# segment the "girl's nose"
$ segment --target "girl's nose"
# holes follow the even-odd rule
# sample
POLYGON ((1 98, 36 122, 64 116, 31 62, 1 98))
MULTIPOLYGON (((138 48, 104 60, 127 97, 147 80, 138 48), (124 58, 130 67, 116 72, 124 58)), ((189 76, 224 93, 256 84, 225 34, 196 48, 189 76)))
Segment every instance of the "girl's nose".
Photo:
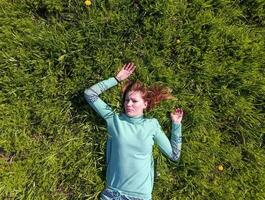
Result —
POLYGON ((128 101, 127 105, 129 106, 132 105, 132 101, 128 101))

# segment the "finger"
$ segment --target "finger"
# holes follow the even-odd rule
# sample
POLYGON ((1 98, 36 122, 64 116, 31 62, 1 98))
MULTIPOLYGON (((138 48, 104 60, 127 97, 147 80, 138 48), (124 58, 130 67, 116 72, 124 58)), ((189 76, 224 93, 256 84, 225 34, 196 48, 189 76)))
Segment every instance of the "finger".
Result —
POLYGON ((180 109, 181 114, 183 115, 183 111, 184 110, 180 109))
POLYGON ((126 68, 127 64, 124 64, 122 69, 125 70, 126 70, 126 68))
POLYGON ((135 70, 136 66, 137 65, 133 65, 131 71, 132 72, 135 70))
POLYGON ((178 114, 181 116, 183 113, 182 109, 178 109, 178 114))
POLYGON ((184 111, 180 108, 175 109, 180 113, 182 113, 184 111))
POLYGON ((128 71, 133 71, 134 65, 134 63, 129 63, 128 71))
POLYGON ((176 113, 180 113, 180 108, 177 108, 176 111, 176 113))
POLYGON ((183 117, 183 110, 181 109, 177 109, 176 112, 177 115, 181 117, 182 115, 183 117))
POLYGON ((126 63, 124 66, 124 70, 128 70, 129 66, 129 63, 126 63))
POLYGON ((177 108, 176 111, 181 112, 181 109, 179 108, 177 108))

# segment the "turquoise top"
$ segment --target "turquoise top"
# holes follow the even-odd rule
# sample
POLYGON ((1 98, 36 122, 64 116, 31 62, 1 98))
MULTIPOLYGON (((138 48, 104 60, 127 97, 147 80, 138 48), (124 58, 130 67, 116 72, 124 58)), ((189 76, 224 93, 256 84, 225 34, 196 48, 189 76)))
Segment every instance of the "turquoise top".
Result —
POLYGON ((113 77, 100 82, 85 90, 85 99, 94 110, 106 121, 108 133, 107 150, 107 165, 106 180, 108 188, 120 191, 129 196, 146 199, 151 199, 151 195, 154 181, 154 168, 152 152, 153 145, 157 144, 160 150, 168 157, 173 160, 177 160, 180 156, 181 144, 181 124, 172 123, 171 139, 170 141, 163 131, 157 119, 153 118, 150 119, 143 116, 134 117, 130 117, 123 113, 115 113, 103 100, 99 98, 99 94, 117 84, 117 80, 113 77))

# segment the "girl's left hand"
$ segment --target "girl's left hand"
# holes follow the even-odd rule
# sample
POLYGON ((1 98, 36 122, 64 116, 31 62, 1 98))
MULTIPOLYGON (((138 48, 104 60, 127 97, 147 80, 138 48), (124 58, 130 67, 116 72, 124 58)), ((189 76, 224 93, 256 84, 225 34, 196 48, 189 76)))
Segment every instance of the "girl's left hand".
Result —
POLYGON ((182 119, 183 115, 183 110, 181 108, 177 108, 174 112, 171 112, 171 115, 170 113, 172 121, 178 124, 181 124, 182 119))

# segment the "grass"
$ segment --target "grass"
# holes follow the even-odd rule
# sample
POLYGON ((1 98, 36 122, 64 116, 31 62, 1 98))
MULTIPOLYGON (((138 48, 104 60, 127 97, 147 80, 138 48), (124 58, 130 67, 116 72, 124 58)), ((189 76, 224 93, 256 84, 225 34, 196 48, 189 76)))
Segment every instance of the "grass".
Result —
MULTIPOLYGON (((132 79, 140 79, 148 85, 154 82, 161 82, 171 88, 178 100, 164 102, 146 116, 156 117, 168 135, 170 131, 170 119, 167 113, 175 106, 182 107, 187 113, 183 122, 183 148, 181 158, 177 163, 169 161, 155 148, 154 153, 157 164, 157 175, 153 195, 153 200, 202 199, 265 199, 265 159, 264 110, 265 78, 264 74, 265 58, 265 9, 265 3, 261 0, 225 0, 211 1, 201 0, 187 1, 119 0, 93 1, 92 7, 86 7, 82 1, 74 0, 65 1, 59 0, 0 0, 0 58, 1 74, 0 83, 1 91, 0 178, 0 199, 97 199, 104 186, 106 129, 104 122, 89 108, 84 99, 83 92, 86 88, 99 81, 113 76, 125 62, 134 61, 138 67, 132 79), (223 171, 218 170, 219 165, 223 166, 223 171)), ((114 109, 119 111, 121 104, 119 87, 114 87, 100 96, 114 109)))

